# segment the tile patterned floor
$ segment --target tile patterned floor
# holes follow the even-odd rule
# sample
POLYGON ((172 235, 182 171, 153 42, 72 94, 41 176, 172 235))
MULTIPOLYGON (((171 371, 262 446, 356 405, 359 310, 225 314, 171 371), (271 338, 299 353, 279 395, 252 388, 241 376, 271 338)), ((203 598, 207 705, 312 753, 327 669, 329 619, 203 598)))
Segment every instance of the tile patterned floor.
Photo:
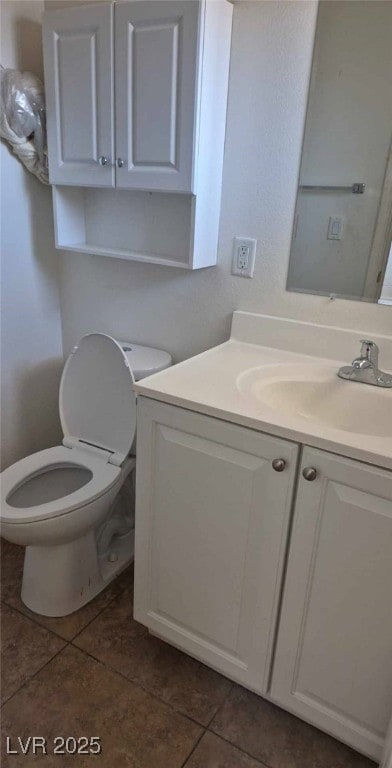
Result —
POLYGON ((271 768, 374 768, 375 764, 333 739, 246 690, 152 636, 132 618, 132 571, 122 575, 90 604, 72 616, 62 619, 48 619, 29 612, 19 599, 24 550, 2 541, 2 763, 3 768, 26 768, 30 765, 45 768, 271 768), (53 738, 61 736, 100 736, 102 755, 53 755, 53 738), (25 739, 30 735, 44 735, 48 744, 48 755, 6 755, 5 745, 7 735, 14 750, 18 736, 25 739))

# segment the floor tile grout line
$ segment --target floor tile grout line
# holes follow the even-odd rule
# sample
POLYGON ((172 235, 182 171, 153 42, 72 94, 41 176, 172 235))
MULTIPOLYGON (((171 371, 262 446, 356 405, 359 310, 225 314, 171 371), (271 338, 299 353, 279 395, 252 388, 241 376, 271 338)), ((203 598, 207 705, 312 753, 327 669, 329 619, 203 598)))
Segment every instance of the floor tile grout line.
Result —
POLYGON ((95 656, 90 652, 70 642, 69 644, 73 646, 77 650, 81 652, 110 671, 113 672, 129 683, 133 685, 156 700, 168 707, 177 714, 187 719, 204 730, 208 730, 208 726, 202 723, 183 711, 178 709, 172 704, 165 699, 161 698, 158 694, 151 691, 136 681, 128 677, 123 673, 114 667, 95 656))
POLYGON ((204 728, 203 731, 197 739, 190 752, 185 759, 185 761, 181 764, 180 768, 185 768, 188 763, 188 762, 194 753, 207 732, 207 728, 204 728))
POLYGON ((40 623, 36 618, 29 615, 24 612, 23 609, 13 605, 12 603, 8 603, 6 600, 2 600, 1 604, 5 605, 8 608, 16 612, 21 616, 29 621, 29 620, 36 625, 54 635, 58 638, 62 640, 67 643, 70 642, 68 639, 63 637, 53 630, 40 623))
POLYGON ((219 712, 222 708, 232 692, 235 685, 241 685, 233 681, 229 681, 232 683, 230 688, 223 701, 221 702, 206 728, 208 732, 220 738, 224 741, 237 749, 244 754, 260 763, 260 768, 275 768, 271 765, 259 760, 252 754, 220 734, 211 728, 212 724, 219 712))
MULTIPOLYGON (((232 746, 236 748, 241 752, 260 763, 260 768, 276 768, 276 766, 271 763, 262 761, 256 756, 239 745, 225 736, 221 733, 217 731, 213 731, 211 727, 214 717, 206 728, 206 730, 210 733, 220 738, 227 743, 232 746)), ((349 745, 345 745, 351 748, 356 754, 357 750, 349 745)), ((378 763, 374 763, 374 768, 377 768, 378 763)), ((340 743, 344 745, 344 741, 340 743)), ((300 722, 306 722, 305 720, 300 722)), ((321 730, 320 733, 324 733, 321 730)), ((361 756, 361 753, 357 753, 361 756)))
MULTIPOLYGON (((78 645, 76 641, 93 622, 97 619, 100 614, 98 614, 93 620, 76 634, 69 642, 74 645, 74 647, 85 652, 89 656, 94 659, 111 669, 117 670, 113 667, 100 659, 92 653, 81 646, 78 645)), ((143 627, 143 631, 141 634, 131 638, 129 638, 129 643, 131 644, 135 643, 143 637, 148 634, 148 630, 145 626, 140 624, 141 627, 143 627)), ((104 610, 99 613, 103 613, 105 609, 104 610)))
POLYGON ((20 693, 24 687, 28 684, 49 664, 67 648, 71 644, 64 640, 64 646, 58 651, 49 659, 32 675, 15 691, 8 698, 3 701, 1 705, 1 709, 16 695, 20 693))
MULTIPOLYGON (((73 644, 73 641, 93 623, 116 599, 123 595, 123 593, 130 587, 125 587, 118 592, 113 598, 112 597, 109 601, 104 607, 100 609, 96 615, 85 625, 79 630, 77 632, 72 638, 70 638, 68 642, 73 644)), ((77 647, 79 646, 74 646, 77 647)))
MULTIPOLYGON (((44 624, 40 623, 35 617, 25 613, 24 610, 8 602, 4 598, 0 602, 18 613, 23 617, 26 618, 42 628, 46 630, 67 643, 72 643, 94 620, 111 605, 113 601, 122 595, 129 587, 125 587, 120 590, 118 594, 111 598, 107 604, 99 610, 97 614, 90 620, 70 638, 66 638, 57 631, 51 628, 49 628, 44 624)), ((49 618, 63 618, 61 617, 46 617, 49 618)))
POLYGON ((209 725, 207 728, 208 733, 210 733, 215 736, 222 739, 226 743, 234 747, 247 756, 256 761, 260 763, 260 768, 277 768, 271 764, 261 761, 253 754, 245 749, 241 747, 237 744, 221 734, 210 729, 209 725))
POLYGON ((234 682, 230 680, 228 679, 230 678, 224 678, 227 679, 231 684, 229 689, 227 692, 220 703, 218 705, 214 713, 206 727, 209 731, 211 725, 218 713, 221 709, 225 703, 234 687, 234 682))

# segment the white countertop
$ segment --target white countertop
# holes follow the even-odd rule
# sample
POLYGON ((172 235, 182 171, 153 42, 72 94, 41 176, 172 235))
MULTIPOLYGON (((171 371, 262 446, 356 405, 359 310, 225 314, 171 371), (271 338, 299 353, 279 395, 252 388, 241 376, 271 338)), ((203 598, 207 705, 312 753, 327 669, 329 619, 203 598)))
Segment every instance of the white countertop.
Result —
MULTIPOLYGON (((369 436, 334 428, 294 414, 281 412, 239 390, 237 383, 239 376, 249 369, 260 368, 260 376, 264 366, 283 364, 307 365, 311 364, 330 365, 337 371, 341 365, 347 365, 351 359, 338 360, 295 352, 247 342, 232 338, 223 344, 136 383, 135 387, 137 394, 264 432, 392 470, 392 435, 387 437, 369 436)), ((384 391, 386 407, 392 407, 392 390, 384 391)), ((352 386, 363 387, 368 385, 346 382, 348 398, 352 386)))

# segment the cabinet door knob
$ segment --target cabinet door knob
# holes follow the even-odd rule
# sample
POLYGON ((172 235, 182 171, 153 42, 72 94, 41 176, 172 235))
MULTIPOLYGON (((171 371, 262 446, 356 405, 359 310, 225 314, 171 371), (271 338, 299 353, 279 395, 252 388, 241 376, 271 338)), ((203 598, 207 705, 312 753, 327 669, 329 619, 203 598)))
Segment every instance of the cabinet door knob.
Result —
POLYGON ((123 159, 119 158, 117 160, 117 165, 120 169, 121 168, 124 166, 125 161, 123 159))
POLYGON ((284 470, 286 466, 286 462, 285 460, 281 458, 277 458, 272 461, 272 466, 275 471, 280 472, 284 471, 284 470))
POLYGON ((102 166, 106 166, 108 164, 109 160, 106 156, 101 156, 99 160, 99 162, 102 166))
POLYGON ((313 467, 306 467, 305 469, 304 467, 302 474, 305 480, 310 481, 312 481, 316 479, 317 475, 317 470, 313 467))

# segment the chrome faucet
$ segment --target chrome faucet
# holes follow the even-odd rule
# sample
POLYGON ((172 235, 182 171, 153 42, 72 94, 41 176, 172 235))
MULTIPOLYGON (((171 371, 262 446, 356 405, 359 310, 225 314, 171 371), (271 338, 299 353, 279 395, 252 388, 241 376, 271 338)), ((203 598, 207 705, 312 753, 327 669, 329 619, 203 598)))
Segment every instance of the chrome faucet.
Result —
POLYGON ((354 359, 351 366, 342 366, 338 372, 338 376, 341 378, 362 383, 383 387, 392 387, 392 375, 386 373, 381 371, 378 366, 378 362, 379 348, 375 342, 368 340, 361 340, 361 351, 359 357, 354 359))

